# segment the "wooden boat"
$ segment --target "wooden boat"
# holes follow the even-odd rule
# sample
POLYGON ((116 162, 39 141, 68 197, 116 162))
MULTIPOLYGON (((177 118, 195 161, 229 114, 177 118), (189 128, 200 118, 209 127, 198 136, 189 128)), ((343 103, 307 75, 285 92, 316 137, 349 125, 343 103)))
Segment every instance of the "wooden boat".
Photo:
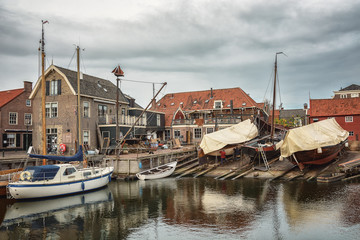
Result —
POLYGON ((344 147, 345 145, 345 141, 343 141, 338 144, 324 147, 321 148, 321 151, 318 149, 309 150, 305 151, 300 151, 293 154, 290 158, 291 162, 295 164, 297 164, 302 168, 306 165, 322 165, 330 162, 337 157, 340 152, 344 147))
POLYGON ((283 52, 277 52, 275 55, 274 73, 273 92, 272 107, 271 124, 270 135, 261 137, 254 140, 249 143, 245 144, 242 149, 243 153, 244 153, 250 156, 250 158, 254 160, 257 159, 264 161, 264 164, 267 165, 267 161, 280 156, 280 149, 279 145, 281 145, 281 137, 275 135, 275 116, 276 94, 277 72, 277 55, 282 54, 286 56, 283 52))
POLYGON ((325 174, 317 177, 317 182, 326 183, 334 182, 342 180, 344 177, 345 179, 346 174, 344 173, 328 173, 330 174, 325 174))
MULTIPOLYGON (((68 163, 63 164, 48 165, 36 166, 30 166, 20 173, 20 180, 9 182, 8 186, 9 192, 14 199, 26 199, 43 198, 67 195, 97 189, 105 186, 110 182, 112 173, 114 169, 113 167, 101 167, 81 168, 77 168, 73 165, 68 163)), ((43 158, 60 161, 82 161, 83 159, 82 147, 80 146, 78 153, 75 155, 70 157, 46 155, 36 155, 30 154, 30 157, 43 158)))
POLYGON ((139 180, 143 180, 156 179, 164 178, 170 176, 174 171, 178 162, 174 161, 151 169, 137 173, 136 175, 139 180))

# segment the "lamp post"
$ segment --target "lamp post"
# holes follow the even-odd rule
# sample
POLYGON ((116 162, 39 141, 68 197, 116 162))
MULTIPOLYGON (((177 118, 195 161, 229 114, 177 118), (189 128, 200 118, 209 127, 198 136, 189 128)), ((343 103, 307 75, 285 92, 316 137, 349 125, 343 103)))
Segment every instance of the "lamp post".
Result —
POLYGON ((116 82, 117 80, 117 86, 116 103, 116 142, 120 141, 119 140, 119 121, 118 117, 119 99, 119 82, 120 78, 118 77, 124 77, 124 73, 120 67, 119 65, 111 72, 117 77, 116 82))

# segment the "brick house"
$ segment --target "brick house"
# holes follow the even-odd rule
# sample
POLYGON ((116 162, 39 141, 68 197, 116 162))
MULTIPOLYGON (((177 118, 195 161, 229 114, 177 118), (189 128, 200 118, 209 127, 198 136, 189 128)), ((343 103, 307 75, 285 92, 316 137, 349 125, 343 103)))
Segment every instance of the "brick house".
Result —
POLYGON ((344 98, 322 99, 310 99, 309 121, 311 123, 330 118, 335 118, 341 127, 348 131, 349 131, 349 141, 359 141, 360 133, 360 98, 356 97, 351 98, 344 98))
MULTIPOLYGON (((46 132, 48 149, 54 145, 56 146, 61 143, 67 145, 68 153, 73 155, 75 148, 75 142, 78 138, 77 121, 77 73, 78 72, 52 65, 45 71, 46 89, 46 132)), ((85 74, 81 74, 80 87, 81 120, 83 144, 87 146, 91 149, 99 148, 105 138, 110 139, 110 144, 114 145, 116 136, 116 101, 117 95, 116 86, 110 81, 85 74)), ((143 109, 135 103, 135 99, 125 95, 119 89, 119 127, 120 135, 125 134, 135 120, 135 119, 143 109)), ((34 131, 33 142, 34 147, 38 150, 42 149, 41 144, 42 121, 41 106, 41 76, 37 82, 29 98, 33 101, 33 127, 34 131)), ((147 121, 147 114, 138 122, 133 132, 133 136, 146 133, 147 121)))
POLYGON ((345 88, 342 88, 338 91, 334 91, 334 95, 333 97, 334 99, 345 98, 360 98, 360 85, 352 84, 345 88))
POLYGON ((151 110, 165 113, 165 141, 174 138, 178 138, 184 143, 199 143, 204 135, 230 126, 246 119, 254 119, 255 116, 268 116, 249 95, 240 88, 230 88, 228 89, 213 89, 201 91, 174 93, 167 94, 158 101, 152 105, 151 110))
POLYGON ((0 91, 0 142, 1 140, 0 149, 1 151, 6 150, 26 150, 32 143, 32 103, 29 98, 32 88, 32 83, 24 80, 24 88, 4 91, 0 91))

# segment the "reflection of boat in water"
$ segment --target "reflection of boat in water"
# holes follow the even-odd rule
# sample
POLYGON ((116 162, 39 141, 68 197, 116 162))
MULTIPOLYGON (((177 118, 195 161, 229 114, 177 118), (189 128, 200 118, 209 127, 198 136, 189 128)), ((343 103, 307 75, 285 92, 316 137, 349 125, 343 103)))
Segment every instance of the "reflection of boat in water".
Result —
POLYGON ((156 179, 164 178, 170 176, 174 171, 178 162, 174 161, 160 166, 143 171, 136 174, 137 178, 141 180, 145 180, 156 179))
MULTIPOLYGON (((92 190, 103 187, 108 184, 111 179, 111 175, 114 169, 113 167, 75 168, 75 166, 71 164, 58 164, 54 165, 33 166, 28 167, 20 174, 20 178, 16 181, 10 182, 8 186, 11 196, 16 199, 26 199, 50 197, 72 194, 92 190)), ((77 154, 71 157, 44 155, 34 155, 30 154, 30 157, 39 158, 43 158, 60 161, 83 161, 83 155, 81 145, 77 154)))
POLYGON ((328 163, 337 157, 339 153, 344 147, 349 133, 338 124, 335 119, 329 119, 317 122, 301 127, 289 130, 284 139, 284 142, 281 148, 281 157, 288 157, 293 164, 298 164, 301 169, 306 165, 320 165, 328 163))
MULTIPOLYGON (((57 216, 61 211, 72 212, 75 214, 74 208, 81 207, 88 205, 94 205, 99 204, 104 202, 113 201, 113 197, 111 192, 109 188, 105 186, 105 188, 90 192, 80 194, 57 198, 39 200, 35 201, 26 201, 16 202, 7 208, 2 226, 8 226, 19 222, 23 222, 27 220, 31 222, 32 221, 39 218, 52 215, 57 216)), ((80 213, 78 210, 76 214, 80 213)), ((85 212, 85 209, 82 211, 85 212)))

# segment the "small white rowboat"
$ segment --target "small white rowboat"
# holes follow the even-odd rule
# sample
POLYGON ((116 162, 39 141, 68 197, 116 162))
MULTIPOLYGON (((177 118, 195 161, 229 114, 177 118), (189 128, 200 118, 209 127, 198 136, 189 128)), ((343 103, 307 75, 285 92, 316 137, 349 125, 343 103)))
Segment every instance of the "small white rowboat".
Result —
POLYGON ((174 171, 176 167, 177 163, 178 162, 172 162, 144 171, 140 172, 136 174, 137 178, 141 180, 156 179, 164 178, 170 176, 174 171))

